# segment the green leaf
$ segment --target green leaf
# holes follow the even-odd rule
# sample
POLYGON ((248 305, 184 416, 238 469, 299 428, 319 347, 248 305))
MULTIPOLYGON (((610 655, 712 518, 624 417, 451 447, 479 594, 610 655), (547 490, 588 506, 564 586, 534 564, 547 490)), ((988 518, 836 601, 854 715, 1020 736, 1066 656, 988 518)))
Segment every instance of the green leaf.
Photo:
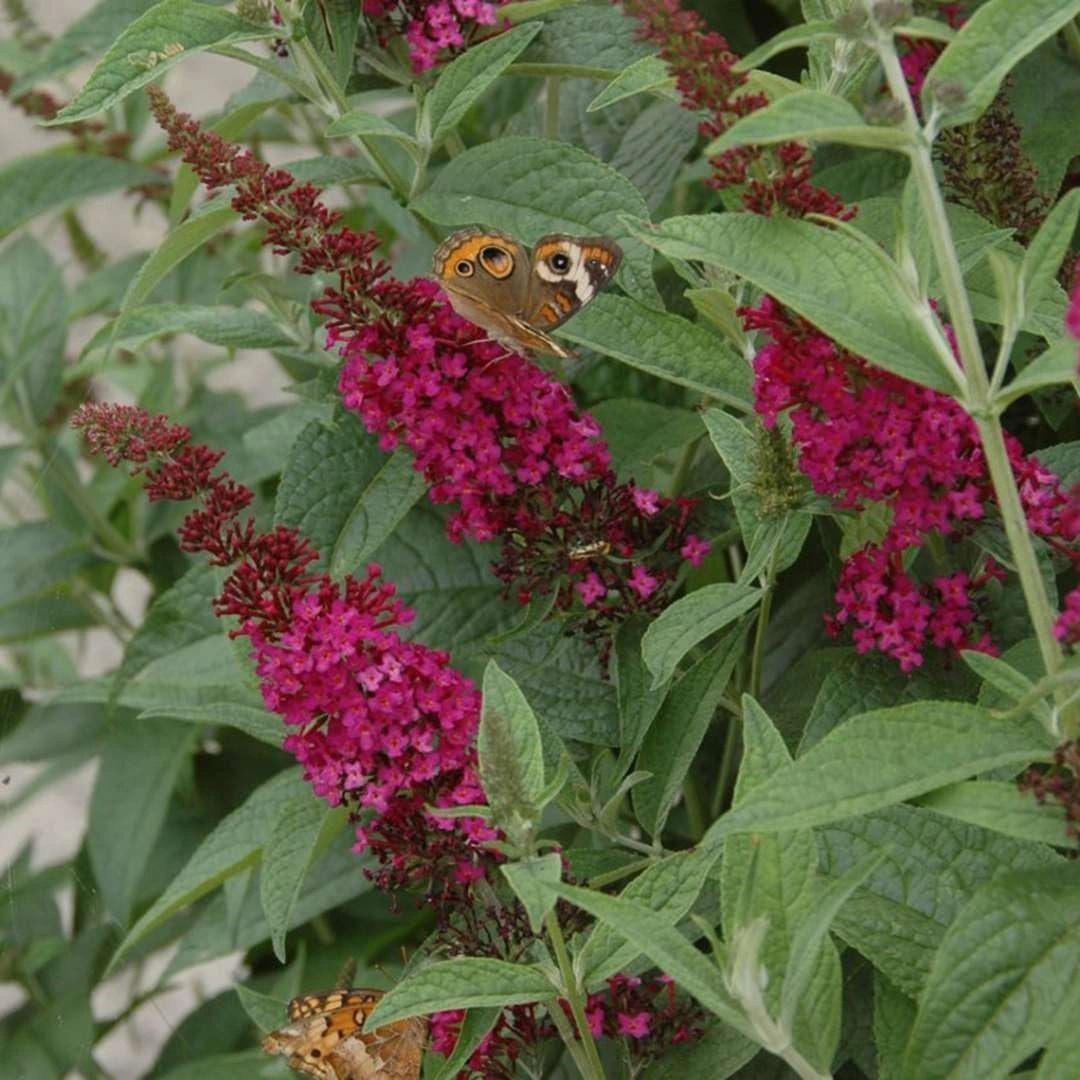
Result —
POLYGON ((173 915, 232 876, 255 864, 281 808, 309 792, 298 768, 289 768, 259 786, 239 808, 224 817, 199 846, 176 877, 127 933, 113 957, 110 966, 110 971, 144 938, 173 915))
POLYGON ((1068 845, 1062 809, 1056 805, 1038 803, 1030 792, 1021 792, 1012 781, 972 780, 943 787, 917 798, 917 804, 932 811, 1018 839, 1060 846, 1068 845))
POLYGON ((36 521, 0 529, 0 548, 3 552, 4 571, 0 578, 0 609, 8 608, 24 601, 34 599, 47 592, 60 590, 63 583, 94 561, 86 542, 71 535, 47 521, 36 521))
POLYGON ((468 1010, 460 1026, 453 1051, 435 1070, 431 1080, 455 1080, 464 1069, 469 1059, 498 1020, 503 1010, 497 1006, 482 1008, 475 1008, 468 1010))
POLYGON ((908 135, 899 128, 867 124, 854 107, 842 97, 815 91, 801 91, 783 97, 762 109, 757 110, 739 119, 718 138, 709 144, 704 153, 710 158, 738 145, 764 145, 789 141, 833 142, 874 149, 904 150, 911 144, 908 135))
MULTIPOLYGON (((965 662, 984 682, 1002 692, 1010 702, 1016 702, 1026 697, 1034 687, 1032 680, 1003 660, 975 650, 964 650, 961 655, 965 662)), ((1036 703, 1031 711, 1048 730, 1052 728, 1053 720, 1049 704, 1045 701, 1036 703)))
POLYGON ((1074 188, 1062 196, 1049 212, 1025 251, 1020 272, 1023 290, 1024 307, 1027 311, 1035 309, 1051 287, 1068 249, 1080 214, 1080 189, 1074 188))
POLYGON ((556 988, 543 972, 531 965, 515 964, 494 958, 461 957, 420 967, 385 995, 369 1018, 368 1023, 372 1029, 412 1016, 430 1014, 437 1011, 462 1008, 466 1009, 521 1004, 550 1000, 556 996, 556 988))
POLYGON ((266 1054, 260 1050, 247 1050, 230 1053, 218 1054, 202 1057, 198 1060, 183 1064, 160 1074, 160 1080, 249 1080, 253 1076, 260 1075, 261 1071, 266 1065, 266 1054))
POLYGON ((634 119, 622 135, 617 147, 608 159, 610 165, 633 182, 643 195, 652 212, 662 205, 688 156, 698 142, 697 118, 694 113, 666 100, 656 100, 646 106, 634 119))
POLYGON ((280 349, 297 345, 296 340, 271 318, 261 312, 246 308, 162 303, 137 308, 127 313, 119 327, 107 322, 83 348, 81 356, 85 357, 110 346, 135 352, 151 341, 167 335, 182 333, 191 334, 208 343, 232 349, 280 349))
POLYGON ((357 137, 364 138, 378 137, 391 139, 399 143, 415 155, 419 153, 418 143, 413 136, 381 115, 362 109, 352 109, 335 120, 325 129, 325 135, 329 138, 357 137))
POLYGON ((793 309, 850 350, 893 373, 945 392, 956 391, 954 376, 941 357, 942 342, 932 338, 911 305, 900 296, 897 278, 873 251, 846 233, 797 220, 737 213, 673 217, 650 231, 638 233, 659 251, 672 258, 703 261, 736 272, 793 309), (876 312, 874 320, 865 318, 870 309, 876 312))
POLYGON ((225 644, 223 626, 213 613, 212 602, 219 589, 219 572, 208 566, 195 566, 154 599, 143 621, 126 645, 123 659, 111 681, 109 704, 113 706, 118 702, 125 688, 156 660, 173 657, 184 647, 211 639, 219 649, 225 644))
POLYGON ((470 48, 445 68, 425 101, 430 127, 430 148, 437 148, 446 136, 456 128, 469 108, 478 100, 542 29, 541 22, 526 23, 470 48))
MULTIPOLYGON (((1074 1080, 1077 1062, 1080 1061, 1080 1026, 1065 1019, 1058 1031, 1048 1043, 1034 1075, 1034 1080, 1074 1080)), ((1066 1015, 1075 1015, 1075 1004, 1066 1008, 1066 1015)), ((1075 1000, 1075 990, 1071 996, 1075 1000)))
POLYGON ((253 693, 251 705, 233 701, 201 705, 187 704, 178 704, 144 709, 137 714, 138 720, 165 719, 200 725, 209 725, 232 728, 274 748, 280 748, 286 733, 281 717, 270 712, 257 702, 257 694, 253 693))
POLYGON ((642 646, 644 660, 653 675, 652 689, 656 689, 671 678, 680 662, 693 647, 713 633, 728 625, 757 605, 763 595, 761 590, 744 585, 721 583, 702 587, 671 604, 649 627, 644 636, 642 646))
POLYGON ((571 341, 596 350, 632 367, 715 398, 747 413, 752 409, 752 373, 749 365, 716 335, 680 316, 656 310, 632 299, 602 293, 559 331, 571 341))
POLYGON ((516 814, 529 821, 537 816, 545 779, 543 753, 537 719, 518 685, 492 659, 484 671, 481 720, 477 738, 479 770, 485 793, 501 825, 516 814))
MULTIPOLYGON (((38 240, 27 232, 6 246, 0 264, 0 409, 4 408, 17 386, 26 395, 33 417, 42 422, 54 409, 61 390, 65 346, 67 338, 68 302, 61 269, 38 240)), ((9 571, 5 549, 5 571, 9 571)))
POLYGON ((744 803, 719 819, 710 829, 705 841, 715 843, 729 833, 813 827, 884 807, 999 766, 1049 759, 1048 737, 1037 721, 1002 721, 983 708, 951 702, 926 701, 868 712, 847 720, 789 766, 779 769, 768 781, 755 788, 744 803))
POLYGON ((805 47, 815 42, 832 40, 839 36, 839 30, 834 22, 826 20, 810 20, 804 23, 787 28, 745 55, 735 66, 737 70, 745 71, 759 67, 774 56, 789 49, 805 47))
POLYGON ((820 893, 809 912, 796 929, 791 942, 791 961, 785 974, 782 998, 781 1023, 790 1028, 793 1024, 798 1010, 814 978, 819 951, 823 946, 832 948, 828 938, 829 929, 840 908, 884 860, 886 853, 880 853, 863 860, 839 878, 833 881, 820 893))
POLYGON ((92 60, 110 46, 127 25, 153 5, 156 0, 100 0, 79 17, 67 22, 62 31, 46 45, 36 65, 24 74, 11 88, 10 95, 13 100, 41 81, 62 76, 78 66, 92 60))
POLYGON ((545 16, 542 31, 514 69, 535 74, 573 73, 596 78, 612 78, 636 60, 654 51, 653 47, 639 40, 636 35, 637 23, 633 18, 613 6, 580 4, 563 10, 552 11, 545 16))
POLYGON ((1078 372, 1080 365, 1080 344, 1070 336, 1065 336, 1049 347, 1014 377, 1012 381, 997 393, 993 400, 995 408, 1003 410, 1014 401, 1039 389, 1053 385, 1072 384, 1079 393, 1078 372))
POLYGON ((0 236, 47 211, 62 209, 78 201, 109 192, 161 181, 161 175, 148 167, 103 155, 57 153, 51 152, 19 158, 0 168, 0 236))
POLYGON ((914 998, 919 997, 946 929, 955 922, 960 909, 984 883, 1006 873, 1036 871, 1061 863, 1059 858, 1047 847, 1018 841, 904 803, 817 830, 822 871, 834 880, 871 853, 885 851, 888 859, 840 910, 833 929, 905 993, 914 998))
POLYGON ((303 430, 290 449, 275 501, 275 519, 278 524, 294 527, 309 538, 333 576, 361 571, 426 490, 423 475, 414 469, 411 456, 404 448, 388 455, 379 448, 377 438, 367 433, 355 414, 339 414, 331 425, 314 419, 303 430))
POLYGON ((539 936, 544 919, 555 903, 555 898, 551 893, 540 888, 538 883, 545 882, 553 885, 561 879, 562 857, 557 851, 545 855, 522 860, 503 863, 500 867, 501 872, 526 910, 532 932, 539 936))
MULTIPOLYGON (((224 891, 207 899, 194 924, 181 939, 177 950, 164 974, 166 978, 194 965, 269 941, 270 931, 262 908, 258 889, 249 888, 233 919, 227 913, 224 891)), ((353 838, 348 831, 341 831, 325 854, 317 860, 304 882, 289 929, 299 928, 324 912, 340 909, 372 889, 371 882, 362 874, 367 862, 352 852, 353 838)), ((298 786, 292 794, 298 794, 303 790, 298 786)), ((334 961, 335 974, 340 964, 334 961)), ((251 873, 250 866, 241 873, 251 873)), ((272 824, 267 822, 267 833, 272 824)))
POLYGON ((247 41, 273 39, 279 32, 272 26, 252 23, 232 13, 195 0, 163 0, 127 26, 102 58, 77 96, 45 125, 61 124, 86 119, 113 106, 189 56, 207 49, 247 41))
POLYGON ((675 80, 670 74, 666 63, 657 56, 645 56, 623 69, 586 107, 586 111, 590 113, 604 109, 615 103, 644 92, 654 92, 662 89, 669 91, 674 88, 675 80))
POLYGON ((989 0, 976 10, 939 57, 927 74, 921 97, 925 115, 940 114, 939 126, 945 127, 972 122, 989 106, 1009 71, 1024 57, 1080 13, 1080 0, 1025 0, 1021 5, 1014 0, 989 0))
POLYGON ((648 218, 648 207, 633 184, 600 160, 581 150, 563 143, 524 137, 508 137, 473 147, 451 160, 439 173, 428 190, 412 203, 414 211, 439 224, 457 226, 480 222, 508 232, 530 245, 545 233, 603 234, 619 242, 625 258, 617 279, 638 299, 655 302, 657 294, 651 276, 651 255, 646 245, 632 234, 622 220, 623 213, 636 218, 648 218))
POLYGON ((227 199, 206 204, 194 215, 170 231, 142 265, 132 280, 125 294, 118 317, 113 323, 114 333, 119 334, 123 329, 126 316, 141 305, 160 282, 187 257, 204 246, 210 238, 239 220, 239 215, 228 205, 227 199))
POLYGON ((334 831, 345 824, 345 811, 334 811, 321 799, 308 790, 282 806, 263 846, 260 886, 261 904, 270 928, 273 951, 279 962, 286 963, 285 938, 292 919, 301 887, 321 843, 325 846, 329 825, 334 831))
MULTIPOLYGON (((693 849, 663 858, 650 866, 623 889, 619 899, 634 903, 652 912, 670 925, 675 925, 690 911, 718 858, 718 853, 693 849)), ((641 950, 635 940, 627 938, 602 921, 592 928, 579 954, 577 962, 588 990, 594 991, 602 987, 609 977, 631 966, 641 950)))
POLYGON ((264 1033, 281 1026, 286 1017, 286 1002, 276 997, 258 992, 242 984, 236 984, 233 988, 238 997, 245 1012, 251 1021, 264 1033))
POLYGON ((922 998, 908 1045, 904 1071, 905 1080, 937 1080, 944 1077, 990 1080, 1005 1076, 1048 1040, 1067 1017, 1062 1016, 1063 991, 1076 986, 1080 973, 1080 924, 1076 917, 1080 895, 1080 866, 1072 865, 1003 877, 983 887, 959 913, 944 936, 922 998))
POLYGON ((89 859, 110 914, 121 926, 128 924, 134 902, 162 828, 175 785, 195 746, 197 730, 168 720, 133 720, 126 716, 114 724, 105 741, 91 801, 87 845, 89 859))
MULTIPOLYGON (((798 963, 809 967, 801 974, 813 984, 801 996, 798 1013, 790 1015, 788 1027, 802 1051, 822 1063, 831 1060, 839 1033, 841 987, 838 955, 829 941, 814 943, 809 956, 796 955, 793 938, 809 917, 821 892, 816 842, 809 829, 794 829, 776 834, 732 836, 725 841, 721 878, 721 902, 725 939, 731 941, 737 930, 756 918, 766 918, 768 927, 758 959, 769 976, 763 993, 771 1014, 779 1013, 790 966, 798 963)), ((789 751, 769 716, 748 694, 742 698, 743 756, 735 789, 734 804, 739 806, 755 788, 792 760, 789 751)))
POLYGON ((873 991, 873 1030, 881 1080, 900 1080, 904 1050, 915 1016, 915 1006, 911 1000, 897 989, 879 972, 875 971, 873 991))
POLYGON ((663 701, 667 688, 652 689, 649 685, 650 679, 642 654, 642 639, 648 625, 648 618, 642 614, 622 621, 616 631, 613 658, 613 676, 617 689, 620 727, 619 734, 619 764, 615 770, 620 780, 634 759, 663 701))
POLYGON ((557 888, 558 895, 600 919, 629 942, 665 973, 671 976, 680 988, 691 994, 722 1021, 748 1037, 754 1037, 739 1007, 726 991, 720 969, 665 919, 639 904, 628 900, 561 883, 557 888))
POLYGON ((304 22, 309 35, 340 88, 345 89, 354 70, 356 45, 359 28, 357 6, 353 0, 321 0, 322 13, 316 4, 310 3, 304 7, 304 22))
POLYGON ((643 742, 636 766, 639 771, 650 773, 651 777, 634 788, 633 803, 638 820, 655 836, 661 832, 671 809, 680 794, 683 782, 703 739, 739 657, 745 633, 745 624, 731 628, 714 648, 690 668, 673 684, 643 742))

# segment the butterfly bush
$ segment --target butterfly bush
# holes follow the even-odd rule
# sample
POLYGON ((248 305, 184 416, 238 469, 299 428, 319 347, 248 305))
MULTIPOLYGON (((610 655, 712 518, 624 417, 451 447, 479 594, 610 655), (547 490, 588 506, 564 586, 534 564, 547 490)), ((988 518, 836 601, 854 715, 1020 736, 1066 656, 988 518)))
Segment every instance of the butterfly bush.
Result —
POLYGON ((467 42, 475 38, 479 28, 493 27, 497 21, 497 10, 507 0, 435 0, 363 0, 362 10, 380 44, 384 45, 395 36, 403 35, 408 47, 412 70, 417 74, 426 71, 464 47, 467 42))
POLYGON ((92 452, 101 452, 113 466, 128 462, 133 474, 145 473, 148 500, 198 501, 178 530, 181 551, 206 555, 212 565, 232 568, 214 605, 215 615, 239 620, 230 635, 248 638, 265 705, 282 718, 288 730, 283 746, 296 757, 315 793, 332 805, 347 805, 358 817, 356 851, 371 851, 379 868, 374 876, 381 888, 398 888, 431 878, 430 892, 444 895, 482 875, 492 857, 485 846, 498 835, 478 817, 434 817, 427 808, 484 803, 476 768, 475 740, 481 697, 472 682, 450 665, 447 653, 402 640, 399 633, 414 617, 373 563, 361 579, 348 575, 340 584, 311 568, 319 555, 296 530, 280 526, 261 532, 251 517, 240 519, 254 495, 224 472, 214 472, 224 453, 189 443, 190 430, 131 406, 87 402, 71 418, 92 452))
MULTIPOLYGON (((890 519, 882 541, 867 544, 844 561, 835 595, 836 609, 825 621, 831 634, 850 628, 857 651, 878 650, 895 658, 905 671, 923 664, 926 648, 994 650, 983 586, 1005 574, 988 556, 974 573, 957 570, 920 579, 910 569, 906 556, 935 536, 951 540, 970 534, 976 523, 994 517, 994 497, 974 422, 952 398, 884 371, 844 349, 768 295, 757 304, 739 309, 747 329, 757 331, 764 342, 755 356, 755 409, 769 428, 784 414, 790 416, 800 467, 818 493, 831 497, 839 508, 858 511, 883 503, 890 519)), ((640 36, 657 44, 674 75, 685 107, 706 113, 700 132, 714 138, 739 118, 767 104, 765 96, 742 91, 747 77, 732 70, 736 58, 721 35, 708 31, 699 14, 682 10, 678 0, 626 0, 624 7, 639 18, 640 36)), ((712 159, 714 188, 741 185, 744 208, 753 213, 798 216, 816 213, 847 220, 855 214, 841 200, 810 183, 811 155, 798 144, 786 144, 777 149, 739 147, 712 159)), ((1010 438, 1006 442, 1030 528, 1069 555, 1078 534, 1055 476, 1010 438)), ((919 87, 941 47, 921 41, 910 43, 902 62, 909 87, 919 87)), ((963 20, 958 6, 945 12, 953 24, 963 20)))
POLYGON ((278 254, 295 254, 298 273, 325 275, 333 280, 311 306, 327 323, 327 344, 345 357, 338 384, 342 400, 380 440, 383 450, 406 447, 426 481, 431 501, 458 505, 447 524, 449 539, 500 540, 502 550, 493 572, 521 602, 555 591, 554 608, 588 636, 596 637, 635 611, 659 612, 670 600, 683 564, 700 565, 709 545, 688 531, 691 503, 617 481, 596 420, 576 407, 566 385, 534 364, 487 339, 482 331, 455 313, 436 283, 425 277, 405 282, 390 276, 388 263, 375 257, 377 237, 339 226, 340 215, 326 206, 313 184, 298 184, 286 170, 274 169, 177 111, 159 89, 150 98, 157 120, 209 190, 235 184, 234 206, 246 220, 261 219, 267 227, 265 242, 278 254), (583 559, 585 548, 604 553, 583 559))

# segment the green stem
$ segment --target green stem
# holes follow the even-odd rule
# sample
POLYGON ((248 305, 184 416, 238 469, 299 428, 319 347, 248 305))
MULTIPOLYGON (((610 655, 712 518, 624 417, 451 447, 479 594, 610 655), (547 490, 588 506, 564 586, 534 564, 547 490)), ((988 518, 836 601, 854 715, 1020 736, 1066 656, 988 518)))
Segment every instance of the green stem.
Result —
POLYGON ((707 826, 705 818, 704 806, 696 779, 691 770, 687 775, 683 785, 683 798, 688 821, 690 836, 694 844, 698 843, 704 835, 707 826))
POLYGON ((912 145, 908 152, 941 279, 960 354, 966 386, 964 406, 976 423, 1001 517, 1046 671, 1052 675, 1062 664, 1062 651, 1052 632, 1053 614, 1027 524, 1017 485, 1009 461, 1000 419, 992 410, 989 381, 966 288, 950 230, 944 200, 934 174, 930 146, 916 116, 891 36, 884 32, 878 35, 877 48, 892 95, 903 107, 912 145))
POLYGON ((563 1043, 573 1060, 575 1065, 582 1076, 589 1076, 589 1066, 582 1047, 575 1038, 573 1026, 557 1002, 550 1005, 549 1014, 558 1032, 563 1043))
POLYGON ((550 75, 545 81, 544 130, 545 139, 558 141, 560 128, 559 123, 561 77, 557 75, 550 75))
POLYGON ((739 720, 733 715, 728 721, 723 750, 711 807, 711 815, 714 820, 719 816, 725 805, 727 793, 732 783, 739 733, 739 720))
MULTIPOLYGON (((545 917, 544 923, 558 963, 567 997, 578 1032, 578 1040, 573 1039, 567 1044, 572 1053, 575 1045, 581 1050, 583 1061, 577 1063, 582 1075, 587 1080, 604 1080, 603 1068, 585 1013, 583 990, 578 982, 555 911, 551 909, 545 917)), ((557 1004, 551 1013, 558 1010, 557 1004)))
POLYGON ((672 478, 669 490, 669 496, 673 498, 681 494, 683 490, 697 454, 698 449, 704 436, 699 436, 691 441, 684 449, 672 478))

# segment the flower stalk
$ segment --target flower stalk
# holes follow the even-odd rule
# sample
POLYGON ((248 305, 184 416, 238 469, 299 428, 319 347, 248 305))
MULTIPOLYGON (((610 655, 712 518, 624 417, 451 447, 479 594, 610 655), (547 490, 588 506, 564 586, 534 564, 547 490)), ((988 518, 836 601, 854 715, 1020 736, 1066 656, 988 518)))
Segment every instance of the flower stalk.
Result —
POLYGON ((557 1004, 551 1011, 557 1026, 582 1075, 587 1080, 604 1080, 604 1072, 585 1012, 584 991, 576 975, 555 911, 551 910, 545 916, 544 925, 553 948, 562 978, 563 986, 577 1029, 577 1039, 572 1038, 573 1032, 564 1032, 560 1023, 557 1004), (572 1035, 568 1041, 567 1034, 572 1035))
MULTIPOLYGON (((1000 419, 993 409, 990 385, 960 264, 955 250, 943 198, 934 173, 930 144, 936 122, 931 116, 924 130, 915 111, 890 31, 878 27, 875 44, 890 91, 903 108, 903 121, 912 142, 907 152, 920 202, 926 221, 964 371, 965 393, 960 403, 972 417, 980 437, 988 471, 1044 665, 1048 675, 1057 671, 1063 660, 1061 649, 1053 634, 1053 613, 1030 537, 1015 477, 1010 464, 1000 419)), ((867 2, 867 11, 873 19, 872 5, 867 2)))

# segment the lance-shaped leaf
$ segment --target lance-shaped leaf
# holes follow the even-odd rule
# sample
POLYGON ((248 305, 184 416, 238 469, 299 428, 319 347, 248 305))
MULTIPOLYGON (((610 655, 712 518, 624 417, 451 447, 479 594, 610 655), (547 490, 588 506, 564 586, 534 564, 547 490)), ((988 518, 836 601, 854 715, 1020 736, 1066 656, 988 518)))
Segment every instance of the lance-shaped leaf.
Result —
POLYGON ((557 851, 546 855, 502 864, 500 870, 523 905, 528 915, 531 928, 534 934, 539 934, 544 918, 555 902, 549 891, 540 887, 541 883, 554 884, 560 880, 562 857, 557 851))
POLYGON ((637 233, 660 252, 674 259, 695 260, 723 267, 745 278, 793 309, 841 344, 893 373, 945 392, 956 391, 954 376, 942 353, 944 338, 931 332, 914 303, 905 298, 899 273, 883 253, 843 231, 788 218, 729 213, 670 218, 655 228, 637 233))
POLYGON ((111 107, 136 90, 159 78, 161 74, 187 57, 210 48, 230 45, 245 41, 273 39, 279 31, 271 25, 253 23, 219 7, 190 0, 163 0, 128 25, 95 68, 81 92, 47 124, 62 124, 85 119, 111 107))
POLYGON ((707 147, 705 153, 710 157, 736 146, 767 144, 797 140, 820 142, 834 142, 869 148, 902 150, 911 144, 909 136, 899 128, 869 125, 851 104, 841 97, 815 91, 802 91, 787 95, 764 108, 753 112, 737 121, 707 147))
POLYGON ((1080 921, 1076 920, 1080 895, 1080 865, 1072 864, 1002 877, 984 886, 959 913, 945 934, 926 985, 908 1044, 903 1074, 904 1080, 993 1079, 1004 1077, 1066 1025, 1076 1022, 1062 1007, 1080 976, 1080 921))
POLYGON ((429 1015, 436 1011, 504 1006, 550 1000, 556 996, 557 988, 540 969, 532 965, 514 964, 503 960, 480 957, 460 957, 419 968, 403 980, 383 997, 367 1022, 372 1029, 410 1016, 429 1015))
POLYGON ((1080 0, 989 0, 975 11, 927 74, 922 93, 924 113, 940 112, 942 127, 972 122, 986 109, 997 93, 1006 75, 1020 60, 1080 13, 1080 0))
POLYGON ((506 824, 516 816, 532 821, 538 814, 544 790, 544 761, 540 732, 536 717, 516 682, 491 660, 484 672, 482 714, 477 739, 479 769, 485 793, 498 821, 506 824))
POLYGON ((1042 726, 1034 719, 1004 720, 977 706, 941 701, 924 701, 860 714, 839 725, 802 756, 753 789, 744 802, 714 823, 704 842, 718 843, 727 833, 813 827, 888 806, 1001 765, 1050 759, 1052 743, 1042 726))
POLYGON ((470 48, 445 68, 424 103, 430 130, 430 148, 437 148, 445 137, 457 127, 467 111, 530 43, 543 26, 541 22, 529 22, 470 48))

